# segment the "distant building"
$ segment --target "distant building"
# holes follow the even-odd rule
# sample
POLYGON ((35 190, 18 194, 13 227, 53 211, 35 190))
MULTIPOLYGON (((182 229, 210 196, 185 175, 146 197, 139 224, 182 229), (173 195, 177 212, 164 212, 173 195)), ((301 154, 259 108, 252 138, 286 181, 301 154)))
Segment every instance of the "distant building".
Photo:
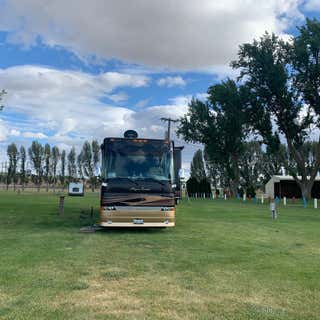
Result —
MULTIPOLYGON (((281 198, 285 197, 290 198, 294 197, 297 198, 301 198, 302 194, 300 188, 292 176, 286 176, 274 175, 267 183, 265 186, 265 191, 268 196, 274 198, 276 197, 281 198)), ((316 177, 312 190, 311 195, 314 198, 320 198, 320 177, 316 177)))

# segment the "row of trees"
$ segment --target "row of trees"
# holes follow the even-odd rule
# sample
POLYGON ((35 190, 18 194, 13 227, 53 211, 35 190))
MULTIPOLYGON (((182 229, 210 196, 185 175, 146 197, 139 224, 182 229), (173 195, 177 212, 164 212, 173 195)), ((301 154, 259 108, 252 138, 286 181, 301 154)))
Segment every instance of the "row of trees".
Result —
MULTIPOLYGON (((267 182, 274 175, 279 175, 283 173, 284 165, 283 159, 288 158, 288 149, 282 144, 277 153, 273 154, 268 153, 259 141, 248 141, 243 143, 243 150, 240 155, 238 164, 239 174, 239 180, 237 188, 234 192, 241 194, 244 192, 253 197, 257 189, 262 189, 267 182)), ((190 173, 190 178, 187 182, 187 188, 189 193, 211 193, 210 186, 217 190, 220 188, 231 190, 230 177, 230 172, 227 171, 227 166, 220 164, 222 163, 212 162, 205 148, 203 153, 201 150, 196 151, 191 162, 190 173)), ((312 148, 313 143, 308 146, 312 148)))
MULTIPOLYGON (((205 154, 214 176, 219 172, 220 179, 226 179, 225 183, 235 196, 243 175, 241 162, 248 150, 247 146, 248 141, 255 140, 265 148, 265 158, 279 160, 288 173, 292 175, 301 189, 304 198, 310 198, 313 184, 320 167, 320 142, 319 138, 320 122, 320 21, 307 19, 305 24, 298 29, 298 35, 287 41, 282 39, 273 34, 265 33, 260 39, 240 46, 237 60, 230 64, 241 73, 236 82, 229 79, 213 86, 208 89, 208 97, 205 102, 194 99, 189 105, 188 112, 181 120, 177 133, 189 142, 202 143, 205 148, 205 154), (286 152, 282 151, 284 143, 286 152)), ((264 163, 269 166, 269 160, 264 163)), ((248 155, 252 157, 252 150, 248 155)))
POLYGON ((67 183, 82 180, 88 180, 93 191, 98 182, 97 169, 100 159, 99 144, 95 139, 91 143, 87 141, 84 143, 80 153, 78 154, 73 146, 67 154, 65 150, 61 150, 56 146, 51 147, 47 142, 44 146, 37 141, 33 141, 31 145, 27 150, 22 146, 18 149, 15 143, 11 143, 7 148, 8 162, 7 170, 2 175, 2 182, 8 186, 13 183, 15 189, 16 184, 20 183, 23 189, 30 180, 40 189, 41 185, 45 182, 46 190, 51 186, 55 189, 58 184, 64 187, 67 183))

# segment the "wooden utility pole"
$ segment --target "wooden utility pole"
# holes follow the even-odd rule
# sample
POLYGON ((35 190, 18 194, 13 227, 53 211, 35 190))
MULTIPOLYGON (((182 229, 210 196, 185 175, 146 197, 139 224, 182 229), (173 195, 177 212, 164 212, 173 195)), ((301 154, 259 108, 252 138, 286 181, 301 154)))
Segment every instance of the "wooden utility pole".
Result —
POLYGON ((162 116, 161 121, 168 122, 167 138, 168 141, 170 141, 170 134, 171 124, 172 122, 175 123, 179 121, 180 120, 168 118, 163 117, 162 116))

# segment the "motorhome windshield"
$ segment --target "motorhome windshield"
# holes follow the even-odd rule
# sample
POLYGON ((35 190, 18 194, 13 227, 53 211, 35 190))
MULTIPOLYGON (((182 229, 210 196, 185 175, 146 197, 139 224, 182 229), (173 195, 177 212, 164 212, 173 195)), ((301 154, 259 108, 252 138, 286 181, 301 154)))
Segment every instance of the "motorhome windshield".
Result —
POLYGON ((106 179, 118 178, 141 179, 154 179, 160 181, 172 181, 173 175, 172 152, 170 152, 170 144, 164 141, 148 140, 116 140, 107 142, 104 149, 104 170, 103 174, 106 179))

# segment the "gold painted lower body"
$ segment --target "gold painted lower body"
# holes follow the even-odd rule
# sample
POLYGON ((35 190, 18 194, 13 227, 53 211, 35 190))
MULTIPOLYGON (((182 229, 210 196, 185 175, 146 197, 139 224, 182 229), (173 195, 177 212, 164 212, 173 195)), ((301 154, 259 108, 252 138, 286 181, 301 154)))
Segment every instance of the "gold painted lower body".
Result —
POLYGON ((148 222, 143 224, 138 224, 121 222, 113 222, 110 224, 107 222, 100 222, 100 226, 103 227, 126 227, 124 228, 131 227, 145 227, 143 228, 152 227, 174 227, 175 225, 175 223, 174 222, 164 223, 163 222, 157 223, 152 223, 148 222))
POLYGON ((136 209, 132 207, 130 209, 126 208, 121 208, 117 207, 117 210, 106 210, 103 208, 101 208, 100 213, 100 226, 105 227, 175 227, 175 212, 174 208, 169 211, 162 211, 156 208, 150 208, 136 209), (135 220, 143 220, 143 224, 136 223, 135 224, 135 220))

